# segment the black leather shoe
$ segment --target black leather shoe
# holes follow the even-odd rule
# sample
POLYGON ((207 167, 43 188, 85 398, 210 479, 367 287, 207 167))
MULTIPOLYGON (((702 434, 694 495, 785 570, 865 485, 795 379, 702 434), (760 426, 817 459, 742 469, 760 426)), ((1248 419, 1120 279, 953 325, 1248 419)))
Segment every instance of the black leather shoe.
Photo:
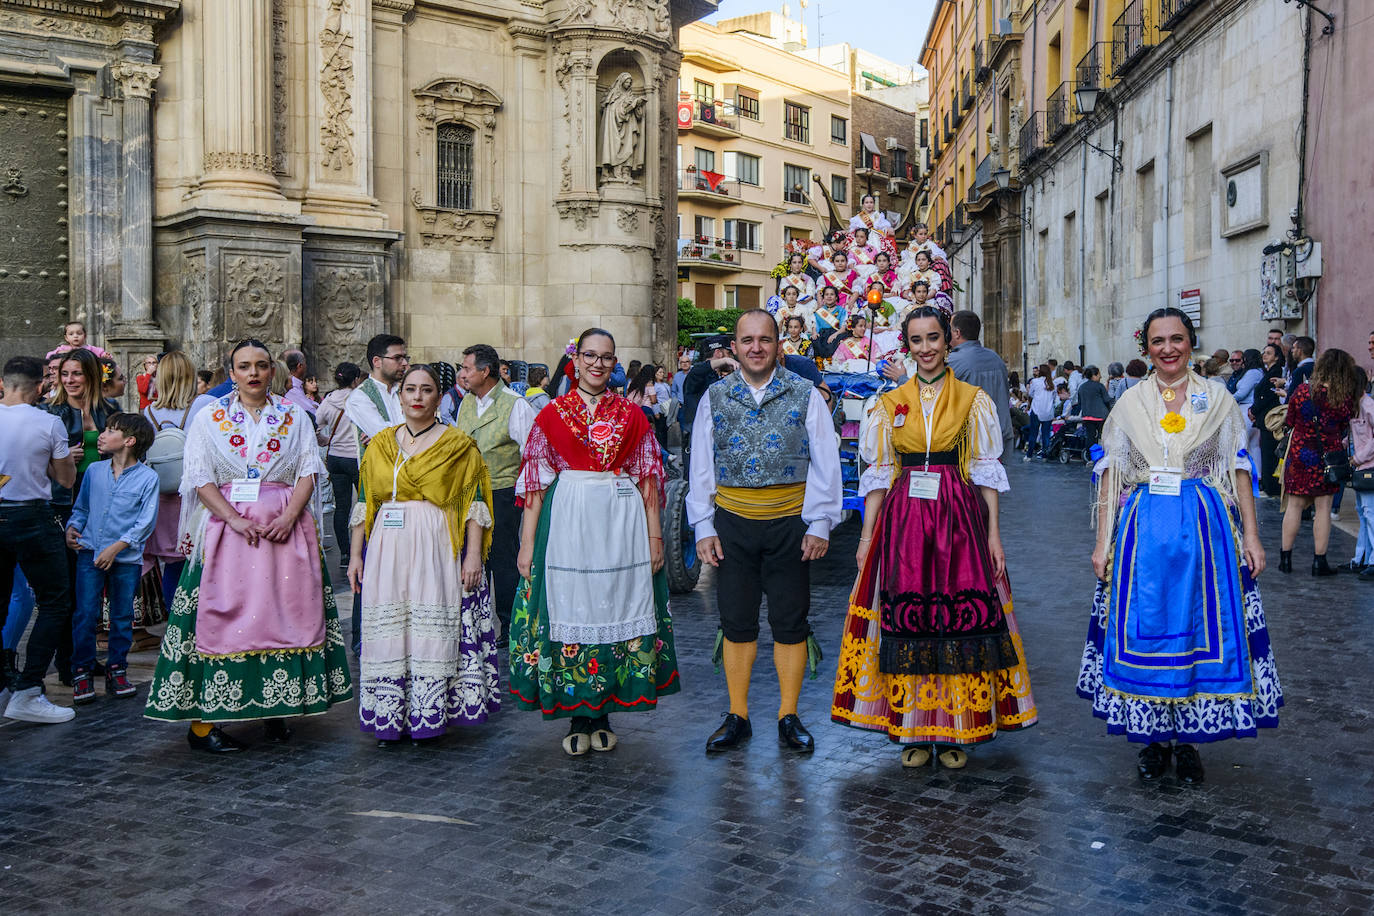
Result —
POLYGON ((1140 751, 1138 758, 1138 772, 1141 778, 1147 781, 1153 781, 1158 779, 1167 771, 1170 761, 1172 751, 1168 745, 1153 743, 1140 751))
POLYGON ((727 713, 722 724, 708 739, 706 747, 707 753, 721 752, 732 749, 752 737, 752 727, 749 719, 731 713, 727 713))
POLYGON ((1174 752, 1176 763, 1176 772, 1180 781, 1189 785, 1201 784, 1204 780, 1204 769, 1198 752, 1192 745, 1180 744, 1175 747, 1174 752))
POLYGON ((1339 567, 1334 568, 1329 565, 1325 554, 1313 556, 1314 558, 1311 572, 1313 576, 1321 577, 1338 575, 1339 567))
POLYGON ((778 720, 778 732, 779 744, 800 751, 809 753, 815 750, 814 738, 804 726, 796 714, 789 714, 778 720))
POLYGON ((216 754, 232 753, 248 749, 246 744, 221 730, 218 726, 214 726, 208 735, 202 737, 195 735, 193 731, 188 730, 187 740, 190 747, 195 750, 216 754))
POLYGON ((377 748, 381 750, 392 750, 400 747, 401 742, 400 739, 378 739, 376 743, 377 748))
POLYGON ((286 720, 281 718, 263 720, 267 739, 275 743, 284 743, 290 740, 293 734, 293 730, 288 725, 286 720))
POLYGON ((1287 551, 1281 550, 1280 554, 1279 571, 1286 574, 1291 574, 1292 570, 1292 550, 1287 551))

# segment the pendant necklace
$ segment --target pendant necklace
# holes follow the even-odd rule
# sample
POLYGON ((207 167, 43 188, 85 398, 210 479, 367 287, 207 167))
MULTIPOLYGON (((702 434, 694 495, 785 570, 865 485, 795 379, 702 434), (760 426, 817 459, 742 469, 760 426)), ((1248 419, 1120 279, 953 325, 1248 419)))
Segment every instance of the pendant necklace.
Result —
POLYGON ((432 430, 437 424, 437 420, 418 433, 412 431, 407 423, 405 426, 406 431, 409 435, 413 444, 420 437, 432 430))
MULTIPOLYGON (((1176 398, 1175 386, 1181 382, 1176 382, 1170 385, 1167 383, 1161 391, 1161 398, 1167 403, 1173 402, 1176 398)), ((1180 381, 1186 384, 1187 379, 1186 376, 1180 381)), ((1157 383, 1162 384, 1157 377, 1157 383)))
POLYGON ((932 379, 927 379, 921 376, 918 371, 916 378, 919 383, 919 395, 922 402, 926 403, 935 401, 938 396, 938 392, 935 386, 945 375, 949 370, 945 369, 932 379))
POLYGON ((577 387, 579 391, 589 396, 594 400, 605 394, 605 389, 598 392, 590 391, 579 384, 577 387))

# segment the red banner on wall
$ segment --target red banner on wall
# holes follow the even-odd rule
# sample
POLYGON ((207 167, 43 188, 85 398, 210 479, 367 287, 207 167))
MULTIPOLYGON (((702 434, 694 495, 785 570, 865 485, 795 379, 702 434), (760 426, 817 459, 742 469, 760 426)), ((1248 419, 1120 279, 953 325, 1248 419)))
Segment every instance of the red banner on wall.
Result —
POLYGON ((677 124, 680 129, 689 129, 693 126, 694 120, 694 107, 691 101, 680 102, 677 108, 677 124))

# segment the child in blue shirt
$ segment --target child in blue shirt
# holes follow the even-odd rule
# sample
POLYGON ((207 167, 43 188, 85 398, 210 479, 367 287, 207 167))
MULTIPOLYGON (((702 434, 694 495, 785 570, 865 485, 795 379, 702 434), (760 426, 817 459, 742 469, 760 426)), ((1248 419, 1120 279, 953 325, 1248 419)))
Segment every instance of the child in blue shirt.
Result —
POLYGON ((92 671, 96 660, 96 626, 105 596, 109 599, 109 621, 106 694, 126 698, 137 692, 127 679, 127 655, 132 644, 133 600, 141 575, 144 546, 154 529, 158 506, 159 486, 157 473, 140 461, 156 437, 153 425, 139 414, 117 413, 110 416, 96 443, 99 452, 108 458, 91 465, 84 476, 66 532, 67 545, 77 552, 76 590, 73 623, 73 701, 78 704, 92 701, 95 695, 92 671))

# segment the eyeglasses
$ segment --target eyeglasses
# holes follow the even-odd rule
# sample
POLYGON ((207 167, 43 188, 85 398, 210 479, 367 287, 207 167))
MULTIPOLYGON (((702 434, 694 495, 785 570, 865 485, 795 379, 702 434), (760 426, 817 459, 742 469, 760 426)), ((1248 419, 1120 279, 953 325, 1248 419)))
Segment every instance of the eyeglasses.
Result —
POLYGON ((399 355, 387 355, 380 357, 383 359, 401 362, 409 362, 408 354, 401 354, 399 355))
POLYGON ((1230 358, 1228 362, 1235 363, 1242 363, 1244 359, 1238 358, 1230 358))
POLYGON ((579 354, 583 360, 590 364, 599 364, 604 366, 613 367, 616 362, 616 356, 612 354, 603 355, 592 353, 588 351, 581 351, 579 354))

